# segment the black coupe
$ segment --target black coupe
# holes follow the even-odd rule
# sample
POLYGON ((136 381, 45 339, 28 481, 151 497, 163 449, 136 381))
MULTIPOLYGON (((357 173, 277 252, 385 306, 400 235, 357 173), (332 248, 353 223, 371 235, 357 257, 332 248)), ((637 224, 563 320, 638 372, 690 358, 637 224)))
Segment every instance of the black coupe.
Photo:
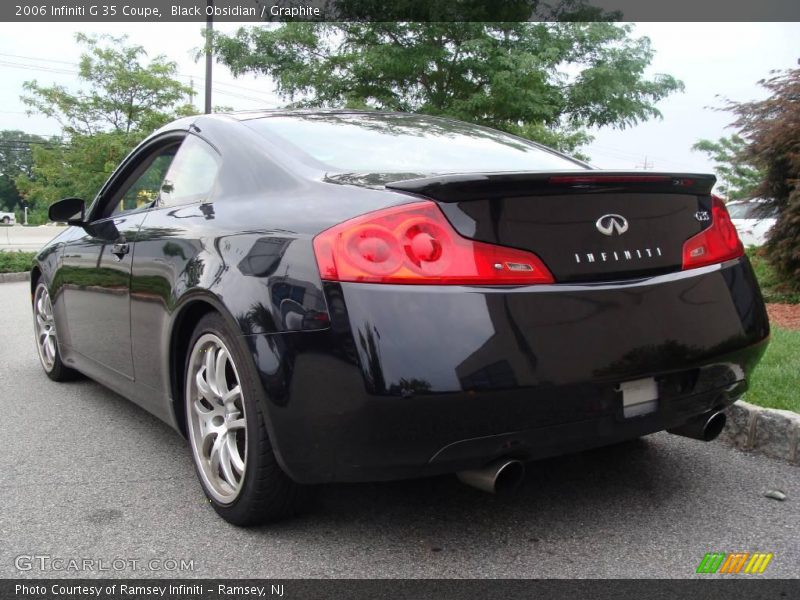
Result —
POLYGON ((445 119, 406 114, 346 111, 257 112, 183 118, 152 134, 123 161, 89 206, 72 197, 51 205, 50 218, 71 225, 38 254, 30 277, 37 345, 44 372, 57 382, 83 373, 142 406, 187 436, 202 487, 219 515, 241 526, 284 516, 304 507, 310 484, 404 478, 450 473, 486 491, 514 485, 522 477, 524 461, 618 442, 663 430, 709 441, 724 427, 724 408, 740 397, 767 343, 770 328, 759 288, 723 202, 712 194, 712 175, 602 171, 531 142, 494 130, 445 119))

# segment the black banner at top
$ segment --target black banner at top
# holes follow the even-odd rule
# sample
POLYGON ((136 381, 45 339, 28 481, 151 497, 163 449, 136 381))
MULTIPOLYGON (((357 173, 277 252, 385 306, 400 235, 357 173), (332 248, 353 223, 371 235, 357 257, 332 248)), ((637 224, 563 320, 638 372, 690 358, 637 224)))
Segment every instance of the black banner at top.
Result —
POLYGON ((209 17, 222 22, 273 22, 298 20, 325 21, 463 21, 486 22, 513 21, 630 21, 711 22, 800 21, 800 0, 507 0, 183 0, 4 0, 0 5, 0 22, 177 22, 204 21, 209 17))

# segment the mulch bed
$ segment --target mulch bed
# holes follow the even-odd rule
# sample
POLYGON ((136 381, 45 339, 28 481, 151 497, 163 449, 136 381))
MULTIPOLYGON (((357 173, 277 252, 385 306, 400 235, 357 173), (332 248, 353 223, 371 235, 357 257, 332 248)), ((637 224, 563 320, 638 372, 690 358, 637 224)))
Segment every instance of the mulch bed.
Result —
POLYGON ((776 325, 785 329, 796 330, 800 330, 800 304, 773 304, 771 303, 766 305, 771 324, 776 325))

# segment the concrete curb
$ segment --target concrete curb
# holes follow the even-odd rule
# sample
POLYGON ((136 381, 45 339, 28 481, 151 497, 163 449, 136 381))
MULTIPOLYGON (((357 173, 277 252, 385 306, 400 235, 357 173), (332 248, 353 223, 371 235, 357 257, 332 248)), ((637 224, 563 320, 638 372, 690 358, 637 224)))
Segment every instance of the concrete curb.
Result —
POLYGON ((0 273, 0 283, 13 282, 17 282, 26 281, 30 280, 30 272, 25 272, 23 273, 0 273))
POLYGON ((800 464, 800 414, 785 410, 763 408, 739 400, 726 410, 727 420, 725 428, 720 436, 721 440, 739 449, 787 461, 793 464, 800 464))

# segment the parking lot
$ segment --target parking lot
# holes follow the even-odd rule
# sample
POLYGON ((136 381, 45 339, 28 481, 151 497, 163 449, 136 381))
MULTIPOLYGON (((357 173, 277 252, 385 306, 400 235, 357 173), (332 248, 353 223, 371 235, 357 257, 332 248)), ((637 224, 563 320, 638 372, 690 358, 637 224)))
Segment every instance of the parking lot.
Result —
POLYGON ((220 520, 206 502, 195 477, 188 448, 178 434, 137 407, 89 380, 57 385, 45 377, 38 364, 32 334, 27 282, 0 284, 2 339, 0 346, 0 428, 3 450, 0 454, 0 577, 122 576, 253 577, 690 577, 706 552, 769 551, 775 556, 762 577, 794 577, 800 560, 800 472, 796 466, 738 452, 718 442, 707 444, 662 433, 614 447, 529 464, 527 478, 520 492, 494 497, 464 486, 453 477, 377 484, 345 484, 322 486, 315 512, 297 519, 251 530, 238 529, 220 520), (123 570, 107 572, 45 571, 18 558, 35 555, 64 559, 90 559, 109 565, 117 558, 127 561, 123 570), (783 503, 763 496, 770 489, 780 489, 788 495, 783 503), (175 573, 170 560, 185 561, 186 570, 175 573))

